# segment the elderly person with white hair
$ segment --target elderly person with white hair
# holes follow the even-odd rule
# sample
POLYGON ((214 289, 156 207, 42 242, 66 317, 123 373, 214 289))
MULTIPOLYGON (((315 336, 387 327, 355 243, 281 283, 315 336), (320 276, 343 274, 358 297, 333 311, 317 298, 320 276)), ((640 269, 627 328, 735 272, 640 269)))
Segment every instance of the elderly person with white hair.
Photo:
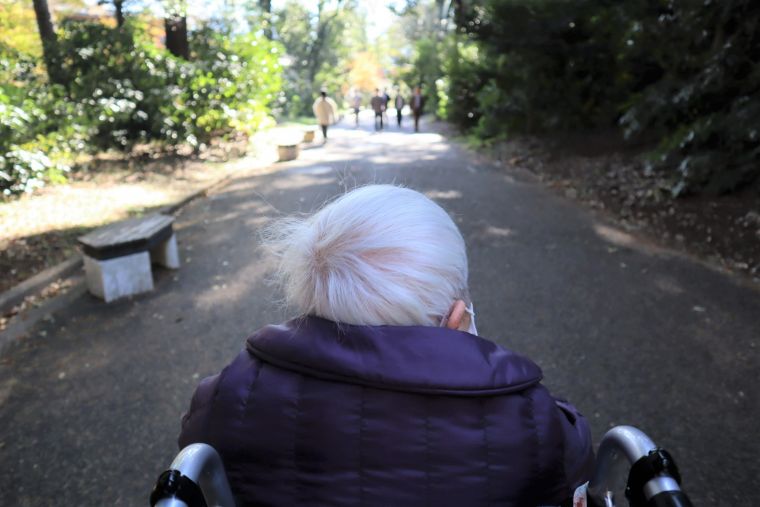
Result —
POLYGON ((181 425, 180 447, 201 441, 215 447, 222 458, 239 505, 402 506, 521 506, 556 505, 571 497, 574 489, 590 478, 594 460, 587 422, 570 403, 554 398, 541 384, 542 372, 533 361, 477 336, 468 287, 468 267, 464 241, 454 222, 442 208, 417 191, 388 185, 371 185, 349 192, 307 218, 279 221, 264 244, 277 260, 277 271, 289 304, 300 316, 283 324, 264 327, 247 339, 245 349, 220 373, 201 382, 181 425))

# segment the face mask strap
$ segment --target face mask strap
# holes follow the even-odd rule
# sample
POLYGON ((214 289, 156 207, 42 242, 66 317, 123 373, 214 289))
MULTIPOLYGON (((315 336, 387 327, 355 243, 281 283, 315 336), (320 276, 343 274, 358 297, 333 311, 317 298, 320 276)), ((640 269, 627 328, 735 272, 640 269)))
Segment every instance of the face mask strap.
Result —
POLYGON ((468 333, 472 334, 477 336, 478 334, 475 322, 475 316, 474 307, 471 301, 464 310, 470 315, 470 323, 468 329, 468 333))

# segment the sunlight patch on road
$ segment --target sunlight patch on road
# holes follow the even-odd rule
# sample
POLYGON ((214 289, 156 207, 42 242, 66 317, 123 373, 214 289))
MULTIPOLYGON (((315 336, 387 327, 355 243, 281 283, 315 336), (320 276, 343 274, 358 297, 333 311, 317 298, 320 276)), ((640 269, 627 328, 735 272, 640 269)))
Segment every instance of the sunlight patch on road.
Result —
POLYGON ((299 168, 295 168, 290 171, 295 173, 306 174, 318 175, 325 174, 330 174, 335 170, 329 166, 318 166, 311 166, 299 168))
POLYGON ((462 198, 462 194, 460 191, 454 190, 443 191, 437 190, 425 192, 426 196, 432 199, 438 199, 445 200, 454 199, 458 199, 462 198))
MULTIPOLYGON (((250 295, 255 284, 262 279, 273 268, 266 263, 257 261, 246 264, 243 268, 232 273, 223 273, 213 279, 212 283, 201 293, 194 298, 194 307, 200 311, 207 311, 217 307, 229 306, 231 301, 238 301, 250 295)), ((252 299, 251 305, 257 304, 252 299)))
POLYGON ((496 237, 508 237, 513 235, 514 231, 510 228, 505 228, 492 226, 488 226, 485 231, 485 235, 496 237))
POLYGON ((624 232, 602 224, 594 224, 594 230, 600 237, 613 244, 620 246, 632 247, 635 242, 634 238, 629 234, 624 232))
MULTIPOLYGON (((616 246, 630 248, 649 255, 666 254, 666 250, 651 243, 641 238, 638 238, 628 233, 600 223, 595 223, 593 226, 594 232, 602 239, 616 246)), ((610 251, 613 253, 614 249, 610 251)))
POLYGON ((683 287, 673 278, 661 276, 657 276, 654 280, 654 285, 659 289, 664 292, 671 294, 678 295, 683 293, 684 291, 683 287))

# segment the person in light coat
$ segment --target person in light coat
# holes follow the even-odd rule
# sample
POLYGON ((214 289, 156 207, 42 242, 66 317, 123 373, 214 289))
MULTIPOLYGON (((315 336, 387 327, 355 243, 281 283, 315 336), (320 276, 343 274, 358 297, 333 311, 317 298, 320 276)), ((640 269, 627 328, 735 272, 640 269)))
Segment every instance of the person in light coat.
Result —
POLYGON ((313 111, 318 123, 322 129, 323 137, 323 142, 327 142, 327 136, 328 126, 336 122, 337 114, 337 105, 331 98, 327 97, 327 93, 324 91, 320 91, 320 97, 313 103, 313 111))

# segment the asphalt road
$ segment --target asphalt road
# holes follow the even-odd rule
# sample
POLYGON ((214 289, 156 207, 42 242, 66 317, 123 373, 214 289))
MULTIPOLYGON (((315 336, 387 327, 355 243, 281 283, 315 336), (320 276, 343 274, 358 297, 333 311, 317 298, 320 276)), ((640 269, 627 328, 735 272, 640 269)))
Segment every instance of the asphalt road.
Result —
POLYGON ((278 305, 279 294, 267 284, 267 268, 257 251, 257 232, 272 216, 309 211, 348 188, 372 182, 394 182, 425 192, 450 212, 462 230, 469 247, 472 289, 480 334, 534 358, 544 371, 547 386, 574 402, 590 419, 596 442, 611 425, 637 424, 673 453, 681 467, 685 488, 699 506, 754 506, 760 486, 759 293, 697 263, 643 244, 533 183, 522 181, 433 133, 412 133, 407 127, 376 134, 367 129, 333 128, 329 144, 303 151, 300 160, 279 165, 278 172, 240 179, 183 209, 176 223, 183 265, 178 272, 158 271, 155 292, 107 305, 87 295, 36 328, 30 337, 5 353, 0 364, 0 506, 145 505, 153 481, 175 455, 179 420, 198 380, 221 369, 242 348, 244 338, 262 325, 283 320, 289 312, 278 305))

